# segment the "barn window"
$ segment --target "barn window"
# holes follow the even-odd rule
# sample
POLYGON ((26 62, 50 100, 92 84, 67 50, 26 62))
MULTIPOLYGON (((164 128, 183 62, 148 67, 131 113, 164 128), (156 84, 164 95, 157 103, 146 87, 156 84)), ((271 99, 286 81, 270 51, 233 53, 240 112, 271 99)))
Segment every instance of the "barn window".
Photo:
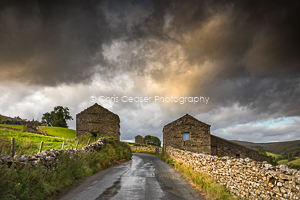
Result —
POLYGON ((182 135, 182 140, 190 140, 190 133, 188 132, 183 132, 182 135))

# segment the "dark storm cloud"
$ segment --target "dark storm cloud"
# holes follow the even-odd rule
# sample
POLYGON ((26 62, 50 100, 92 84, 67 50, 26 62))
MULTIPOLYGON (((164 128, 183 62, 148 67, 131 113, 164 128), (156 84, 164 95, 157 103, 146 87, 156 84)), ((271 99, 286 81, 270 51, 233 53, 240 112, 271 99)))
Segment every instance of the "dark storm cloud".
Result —
MULTIPOLYGON (((300 114, 300 94, 299 39, 300 31, 298 27, 299 16, 298 11, 300 7, 297 1, 284 2, 280 1, 194 1, 189 1, 1 1, 0 6, 0 81, 10 80, 40 85, 49 85, 88 82, 96 73, 100 74, 102 80, 111 80, 119 74, 141 77, 142 81, 134 83, 133 91, 142 94, 149 91, 143 77, 150 76, 151 80, 162 88, 167 85, 164 89, 154 91, 161 95, 173 88, 192 96, 210 96, 209 105, 204 107, 183 106, 170 109, 173 115, 190 111, 195 113, 204 112, 220 107, 229 107, 236 103, 242 107, 246 107, 257 113, 264 113, 268 116, 294 116, 300 114), (191 71, 190 75, 183 76, 191 71), (111 48, 115 45, 116 49, 111 48)), ((137 109, 137 105, 126 106, 137 109)), ((119 110, 124 105, 119 104, 119 110)))
POLYGON ((1 79, 11 79, 23 82, 29 82, 35 84, 51 85, 60 83, 79 82, 89 78, 93 73, 92 68, 95 64, 102 63, 101 45, 109 41, 113 34, 110 30, 101 9, 101 1, 90 1, 86 2, 82 1, 8 1, 1 3, 0 20, 1 29, 0 36, 0 67, 3 76, 4 70, 6 75, 1 77, 1 79))
MULTIPOLYGON (((300 7, 298 2, 292 1, 285 3, 278 1, 273 2, 267 1, 218 1, 189 1, 184 3, 176 2, 167 9, 173 17, 171 24, 164 33, 180 43, 186 55, 185 61, 201 69, 207 62, 212 62, 213 70, 208 76, 212 75, 211 80, 206 76, 200 76, 194 80, 190 94, 195 95, 204 94, 211 97, 210 103, 220 107, 225 106, 231 106, 235 103, 249 108, 258 114, 263 112, 268 116, 277 117, 282 116, 295 116, 300 115, 300 71, 300 49, 299 42, 300 29, 296 28, 300 17, 298 11, 300 7), (187 40, 183 38, 187 36, 192 36, 187 40), (203 79, 208 79, 203 84, 203 79)), ((156 75, 156 71, 152 72, 154 79, 160 81, 160 74, 156 75)), ((197 107, 194 112, 207 111, 197 107)), ((166 36, 160 39, 165 40, 166 36)), ((166 71, 167 66, 162 72, 166 71)), ((161 27, 159 23, 157 27, 161 27)))

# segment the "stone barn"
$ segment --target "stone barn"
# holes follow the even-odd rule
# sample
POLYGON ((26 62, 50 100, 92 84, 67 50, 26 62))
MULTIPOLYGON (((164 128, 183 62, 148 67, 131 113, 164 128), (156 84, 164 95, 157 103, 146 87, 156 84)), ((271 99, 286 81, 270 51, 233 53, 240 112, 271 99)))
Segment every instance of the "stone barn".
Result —
POLYGON ((179 149, 186 150, 199 153, 204 153, 208 154, 211 152, 210 131, 210 125, 200 121, 191 116, 187 114, 182 117, 164 126, 163 131, 163 145, 164 151, 167 146, 171 146, 179 149))
POLYGON ((76 117, 76 136, 80 136, 89 135, 91 134, 98 137, 101 136, 112 136, 116 138, 118 140, 120 140, 120 120, 118 115, 101 106, 96 103, 94 105, 77 114, 76 117))
POLYGON ((139 135, 138 135, 136 136, 135 137, 135 143, 137 144, 141 144, 142 146, 143 142, 143 137, 139 135))
POLYGON ((211 125, 202 122, 188 114, 186 114, 180 118, 164 126, 163 131, 163 151, 166 151, 166 146, 171 146, 178 149, 191 151, 197 153, 202 153, 219 156, 227 156, 239 158, 244 158, 248 157, 254 160, 263 161, 268 161, 268 156, 259 155, 258 151, 242 146, 238 144, 216 136, 210 135, 210 129, 211 125))

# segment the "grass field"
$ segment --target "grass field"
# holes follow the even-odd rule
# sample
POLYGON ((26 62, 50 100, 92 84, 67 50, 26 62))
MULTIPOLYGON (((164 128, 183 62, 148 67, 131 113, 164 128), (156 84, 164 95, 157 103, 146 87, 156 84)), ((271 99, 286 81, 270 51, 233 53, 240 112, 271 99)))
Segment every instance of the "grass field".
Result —
POLYGON ((4 124, 0 124, 0 126, 12 128, 16 129, 23 130, 23 125, 14 125, 4 124))
POLYGON ((281 155, 273 153, 267 152, 266 152, 268 156, 271 156, 276 158, 280 156, 281 155))
POLYGON ((287 164, 288 162, 288 160, 282 160, 278 161, 278 164, 287 164))
POLYGON ((300 158, 297 159, 290 162, 289 161, 289 165, 290 163, 296 165, 300 165, 300 158))
POLYGON ((47 134, 62 138, 69 139, 74 139, 76 136, 76 130, 70 129, 59 127, 53 127, 43 126, 39 126, 39 129, 43 132, 47 134))
MULTIPOLYGON (((70 129, 59 127, 53 127, 43 126, 39 126, 39 130, 47 134, 62 138, 69 139, 74 139, 76 136, 76 130, 70 129)), ((17 129, 22 130, 23 130, 23 126, 21 125, 12 125, 0 124, 0 126, 8 127, 17 129)))
POLYGON ((300 158, 297 159, 290 162, 287 161, 289 160, 281 160, 277 162, 280 164, 287 164, 300 165, 300 158))

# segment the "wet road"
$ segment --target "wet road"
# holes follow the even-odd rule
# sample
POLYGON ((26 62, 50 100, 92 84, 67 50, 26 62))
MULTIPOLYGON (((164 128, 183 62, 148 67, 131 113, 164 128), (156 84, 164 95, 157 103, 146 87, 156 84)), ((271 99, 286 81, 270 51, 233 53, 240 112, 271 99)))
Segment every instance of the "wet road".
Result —
POLYGON ((59 199, 62 200, 109 200, 107 199, 116 200, 154 200, 158 199, 171 200, 179 200, 186 199, 190 200, 199 199, 204 199, 196 194, 194 190, 190 186, 176 171, 156 156, 150 155, 148 154, 134 153, 131 161, 125 163, 121 165, 117 166, 101 171, 90 177, 77 187, 72 189, 69 193, 59 199))

